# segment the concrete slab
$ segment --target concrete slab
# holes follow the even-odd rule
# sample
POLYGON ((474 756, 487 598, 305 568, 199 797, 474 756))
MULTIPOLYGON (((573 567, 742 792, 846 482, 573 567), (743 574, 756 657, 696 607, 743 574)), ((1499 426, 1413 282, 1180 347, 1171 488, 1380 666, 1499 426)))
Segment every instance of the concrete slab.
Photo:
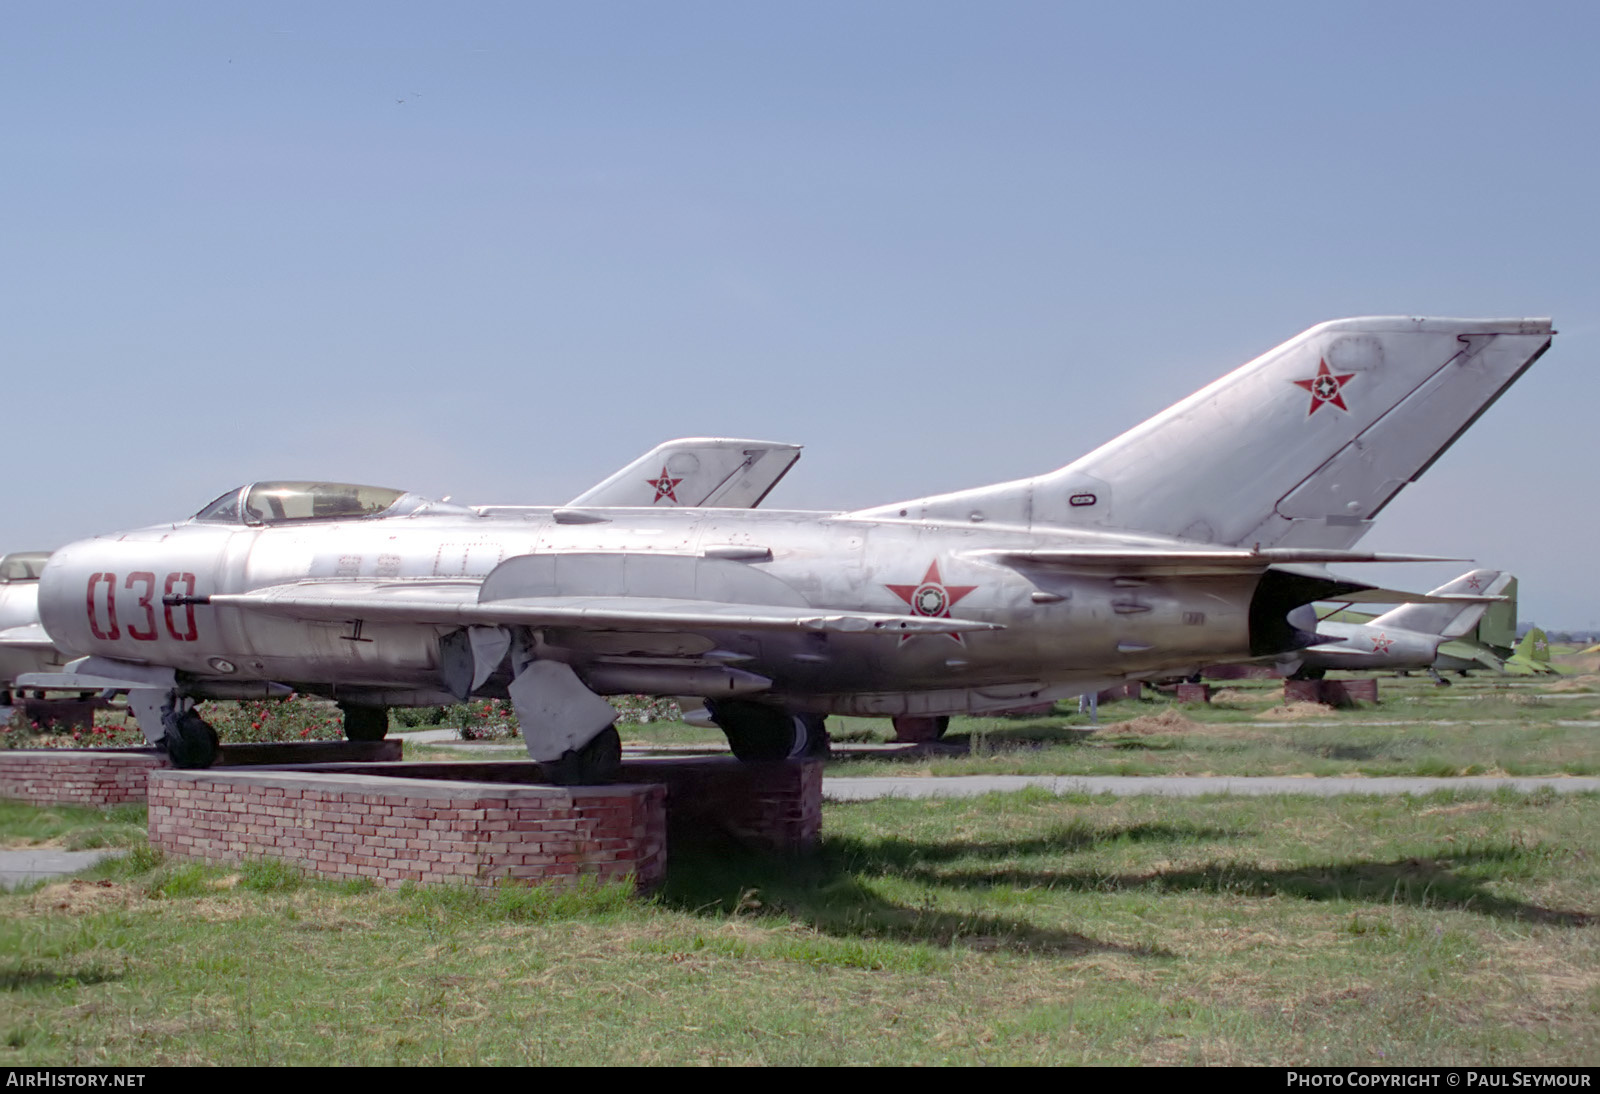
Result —
POLYGON ((67 851, 55 849, 0 850, 0 889, 9 890, 33 881, 69 875, 88 868, 105 858, 121 853, 116 850, 67 851))
POLYGON ((1445 778, 1399 777, 1203 777, 1043 776, 976 776, 911 778, 893 777, 828 777, 823 780, 823 798, 835 801, 870 800, 888 797, 913 798, 964 797, 1036 787, 1057 795, 1084 793, 1091 795, 1196 797, 1211 794, 1250 796, 1292 795, 1337 796, 1427 794, 1442 790, 1490 791, 1507 787, 1525 793, 1545 788, 1564 793, 1600 793, 1600 777, 1467 777, 1445 778))

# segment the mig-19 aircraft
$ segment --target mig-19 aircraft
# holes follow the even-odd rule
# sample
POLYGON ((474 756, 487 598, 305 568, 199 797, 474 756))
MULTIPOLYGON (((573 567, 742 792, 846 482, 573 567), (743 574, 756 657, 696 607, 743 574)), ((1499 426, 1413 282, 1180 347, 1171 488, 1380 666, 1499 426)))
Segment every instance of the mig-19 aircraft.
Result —
POLYGON ((1352 550, 1375 516, 1549 347, 1548 319, 1465 320, 1389 317, 1325 322, 1280 345, 1063 468, 1031 478, 845 513, 662 507, 676 472, 652 473, 650 505, 506 510, 443 504, 394 490, 323 483, 258 483, 223 496, 186 521, 71 543, 51 557, 39 589, 42 620, 55 642, 86 657, 62 676, 127 691, 144 733, 182 764, 208 764, 215 745, 193 701, 285 685, 376 713, 347 722, 351 735, 383 731, 383 708, 501 694, 514 704, 530 755, 558 782, 602 781, 615 771, 621 751, 606 693, 700 696, 742 760, 783 759, 816 750, 825 714, 931 717, 1006 709, 1217 662, 1271 657, 1318 644, 1313 601, 1398 602, 1407 598, 1326 572, 1326 563, 1412 559, 1352 550))
POLYGON ((1282 675, 1300 678, 1320 678, 1329 670, 1369 671, 1383 669, 1428 671, 1437 682, 1443 682, 1434 666, 1444 645, 1474 632, 1488 609, 1496 604, 1515 580, 1512 575, 1489 569, 1475 569, 1428 593, 1431 602, 1405 604, 1367 620, 1322 618, 1315 629, 1328 640, 1280 657, 1275 665, 1282 675))

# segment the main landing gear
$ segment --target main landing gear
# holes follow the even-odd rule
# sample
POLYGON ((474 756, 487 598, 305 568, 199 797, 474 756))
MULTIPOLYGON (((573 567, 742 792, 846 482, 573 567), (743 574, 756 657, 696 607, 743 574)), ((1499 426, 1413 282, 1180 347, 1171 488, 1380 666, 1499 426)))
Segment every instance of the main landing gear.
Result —
POLYGON ((348 740, 361 742, 378 741, 384 739, 388 731, 388 709, 384 707, 362 706, 340 704, 340 709, 343 716, 344 734, 348 740))
POLYGON ((828 755, 829 745, 822 715, 790 712, 782 708, 746 700, 707 700, 706 706, 714 722, 725 732, 734 756, 745 762, 778 761, 828 755))
POLYGON ((558 786, 600 785, 614 781, 620 773, 622 754, 620 736, 615 726, 608 726, 583 746, 565 751, 557 760, 543 762, 541 766, 548 780, 558 786))

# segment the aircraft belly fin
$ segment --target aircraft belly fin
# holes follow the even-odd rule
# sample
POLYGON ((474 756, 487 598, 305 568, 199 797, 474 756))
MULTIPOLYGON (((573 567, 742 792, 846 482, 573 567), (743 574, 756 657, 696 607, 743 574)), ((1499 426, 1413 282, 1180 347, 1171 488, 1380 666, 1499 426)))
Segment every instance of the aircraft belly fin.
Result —
POLYGON ((557 661, 537 660, 528 664, 518 672, 508 687, 530 758, 545 763, 557 760, 566 752, 581 747, 617 719, 617 710, 584 685, 570 666, 557 661))

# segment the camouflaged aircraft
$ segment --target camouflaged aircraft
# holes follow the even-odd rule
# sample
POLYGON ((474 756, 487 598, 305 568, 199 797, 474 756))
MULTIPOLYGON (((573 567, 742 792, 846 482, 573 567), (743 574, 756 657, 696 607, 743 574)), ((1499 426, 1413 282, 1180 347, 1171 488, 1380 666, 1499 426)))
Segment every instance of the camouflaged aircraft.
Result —
POLYGON ((781 759, 817 751, 828 713, 933 719, 1035 703, 1212 663, 1276 656, 1317 644, 1315 600, 1397 603, 1409 598, 1327 572, 1327 563, 1418 559, 1352 550, 1378 513, 1550 346, 1548 319, 1465 320, 1391 317, 1328 321, 1292 338, 1071 464, 1035 477, 846 513, 678 508, 676 471, 649 472, 649 503, 621 508, 584 503, 555 509, 470 509, 384 489, 316 483, 257 484, 225 495, 187 521, 72 543, 51 557, 40 586, 41 615, 53 640, 84 657, 63 676, 125 688, 144 732, 184 764, 208 763, 215 747, 193 701, 287 685, 345 703, 350 735, 382 733, 386 708, 498 694, 513 702, 530 755, 557 781, 601 781, 615 771, 621 750, 607 693, 701 696, 742 760, 781 759))

